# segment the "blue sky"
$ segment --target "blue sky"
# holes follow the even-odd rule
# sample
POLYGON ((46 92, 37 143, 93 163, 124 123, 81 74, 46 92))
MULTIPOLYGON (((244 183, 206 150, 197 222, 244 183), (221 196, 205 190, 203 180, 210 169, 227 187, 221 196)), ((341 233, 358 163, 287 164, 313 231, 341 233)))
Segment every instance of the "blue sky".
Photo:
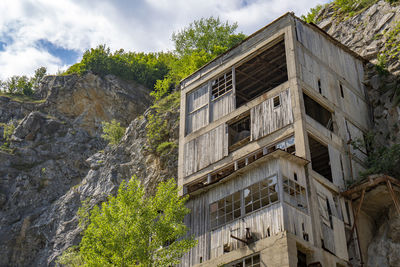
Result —
POLYGON ((77 0, 0 0, 0 80, 13 75, 32 75, 35 69, 41 66, 47 67, 49 73, 55 73, 59 70, 63 70, 78 61, 86 49, 102 44, 106 44, 113 50, 122 48, 126 51, 151 51, 172 50, 171 34, 183 28, 193 21, 202 17, 219 16, 223 21, 238 22, 239 30, 247 34, 252 33, 288 11, 292 11, 299 16, 307 12, 311 8, 328 0, 200 0, 77 0))

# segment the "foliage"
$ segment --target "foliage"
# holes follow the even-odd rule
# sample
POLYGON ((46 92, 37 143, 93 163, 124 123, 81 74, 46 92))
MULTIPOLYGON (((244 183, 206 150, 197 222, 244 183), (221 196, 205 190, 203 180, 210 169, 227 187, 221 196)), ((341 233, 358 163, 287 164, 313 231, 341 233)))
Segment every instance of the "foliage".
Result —
POLYGON ((3 129, 3 139, 4 141, 0 148, 2 150, 6 152, 11 152, 10 145, 10 141, 11 137, 15 130, 15 126, 13 122, 14 121, 12 121, 7 124, 5 123, 0 123, 0 127, 4 128, 3 129))
POLYGON ((237 29, 237 23, 230 24, 227 22, 222 22, 219 18, 209 17, 194 21, 187 27, 177 33, 172 34, 172 40, 174 41, 176 58, 170 60, 168 65, 170 70, 164 79, 156 83, 154 90, 151 94, 157 101, 169 93, 178 85, 181 80, 195 71, 219 55, 241 42, 246 36, 242 33, 234 33, 237 29))
POLYGON ((118 144, 122 138, 125 132, 125 128, 120 125, 121 124, 114 119, 110 122, 102 122, 103 132, 103 133, 101 137, 106 140, 112 145, 118 145, 118 144))
POLYGON ((190 212, 185 206, 186 198, 180 198, 174 179, 164 182, 159 185, 155 196, 145 197, 144 188, 135 176, 128 182, 123 181, 119 188, 117 196, 110 196, 106 202, 102 203, 101 207, 96 206, 84 217, 88 219, 86 228, 83 233, 83 238, 78 248, 73 248, 64 253, 61 258, 63 264, 71 266, 169 266, 178 264, 183 254, 197 244, 193 239, 184 239, 187 229, 183 222, 184 216, 190 212))
POLYGON ((146 134, 149 145, 150 150, 160 155, 165 151, 166 147, 166 143, 170 142, 171 138, 170 134, 172 129, 170 129, 168 122, 165 118, 166 112, 177 111, 180 104, 180 94, 179 90, 174 92, 155 102, 155 103, 152 107, 153 112, 149 113, 147 116, 146 134))
POLYGON ((316 17, 316 16, 324 6, 319 4, 315 7, 310 9, 310 10, 306 15, 302 15, 301 18, 303 20, 307 22, 308 23, 317 23, 318 21, 316 17))
POLYGON ((46 67, 41 67, 34 71, 36 72, 33 77, 28 77, 25 75, 20 76, 16 75, 10 77, 4 82, 0 81, 0 90, 8 93, 12 95, 19 95, 30 96, 34 93, 34 89, 36 89, 42 79, 46 74, 46 67))
POLYGON ((185 28, 177 33, 173 33, 172 38, 175 44, 175 50, 180 57, 193 54, 195 52, 203 51, 208 54, 213 55, 217 55, 241 42, 246 36, 242 33, 234 34, 238 26, 236 22, 231 25, 227 22, 223 22, 218 18, 211 17, 207 18, 202 18, 191 23, 185 28))
POLYGON ((82 74, 90 72, 103 77, 108 74, 112 74, 126 80, 133 80, 149 88, 152 88, 158 79, 163 79, 169 70, 168 61, 174 60, 175 56, 171 53, 142 53, 126 52, 122 49, 116 51, 112 53, 109 48, 104 45, 100 45, 84 52, 81 62, 72 65, 64 74, 71 74, 73 73, 82 74))
POLYGON ((383 146, 377 143, 374 134, 370 133, 365 136, 364 140, 357 140, 352 142, 352 146, 356 148, 366 148, 368 152, 367 162, 366 160, 367 169, 360 173, 360 177, 364 178, 369 175, 374 174, 384 174, 392 176, 400 180, 400 168, 398 167, 400 164, 400 144, 395 144, 389 147, 383 146))

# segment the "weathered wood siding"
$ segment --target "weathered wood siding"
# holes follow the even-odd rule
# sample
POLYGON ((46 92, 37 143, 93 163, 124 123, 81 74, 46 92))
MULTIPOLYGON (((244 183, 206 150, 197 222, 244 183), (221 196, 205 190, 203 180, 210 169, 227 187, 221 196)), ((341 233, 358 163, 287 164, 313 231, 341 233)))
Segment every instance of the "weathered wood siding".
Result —
POLYGON ((364 96, 362 82, 364 74, 363 68, 363 64, 361 61, 331 42, 324 35, 309 27, 304 26, 301 22, 296 20, 296 27, 297 39, 307 50, 312 52, 313 55, 329 66, 329 68, 341 76, 352 85, 352 87, 359 91, 364 96))
POLYGON ((252 232, 261 238, 265 237, 267 233, 267 229, 269 226, 271 235, 279 232, 284 229, 283 222, 282 210, 280 202, 276 203, 243 217, 244 221, 240 218, 214 230, 210 229, 209 209, 209 205, 214 202, 227 196, 274 175, 277 175, 279 166, 277 159, 274 159, 244 173, 239 179, 233 179, 210 190, 188 201, 187 206, 192 211, 190 215, 185 218, 185 223, 189 228, 189 235, 193 235, 198 241, 198 245, 183 257, 181 266, 191 266, 200 263, 200 257, 205 261, 213 257, 217 257, 223 254, 223 245, 228 242, 232 242, 232 246, 238 246, 237 240, 230 240, 231 229, 239 229, 237 235, 243 236, 243 231, 245 231, 245 227, 250 227, 252 232))
POLYGON ((232 90, 221 96, 211 101, 211 107, 212 105, 211 114, 211 121, 215 121, 220 118, 228 114, 234 110, 235 108, 235 97, 232 90))
POLYGON ((221 159, 228 154, 228 140, 225 125, 226 124, 222 124, 217 127, 206 133, 190 141, 184 145, 184 175, 187 176, 202 169, 203 168, 221 159))
POLYGON ((321 84, 321 94, 344 111, 349 116, 364 127, 369 128, 368 116, 369 112, 368 105, 365 99, 364 85, 362 83, 364 76, 363 63, 359 60, 330 42, 323 36, 308 27, 304 27, 300 22, 296 22, 296 28, 298 41, 303 45, 298 45, 297 56, 299 64, 300 78, 316 92, 319 93, 318 79, 321 84), (344 97, 341 96, 340 88, 341 83, 344 97))
POLYGON ((190 133, 208 124, 209 120, 209 109, 208 105, 209 101, 209 93, 208 84, 205 84, 187 95, 187 106, 186 111, 187 109, 186 120, 186 133, 190 133))
POLYGON ((280 95, 280 105, 274 108, 273 97, 252 108, 250 113, 251 121, 251 140, 256 140, 273 132, 289 124, 293 123, 293 117, 291 101, 290 94, 290 90, 288 89, 281 92, 280 95))
POLYGON ((300 238, 300 239, 304 239, 304 234, 308 234, 308 241, 312 244, 313 242, 312 225, 310 216, 292 206, 287 204, 288 203, 284 203, 283 207, 284 219, 284 225, 285 230, 294 234, 300 238), (303 229, 303 224, 304 226, 304 232, 303 229))
POLYGON ((331 168, 332 172, 332 182, 336 185, 341 189, 345 189, 344 174, 344 168, 341 157, 341 153, 330 144, 328 144, 328 148, 330 163, 331 168))

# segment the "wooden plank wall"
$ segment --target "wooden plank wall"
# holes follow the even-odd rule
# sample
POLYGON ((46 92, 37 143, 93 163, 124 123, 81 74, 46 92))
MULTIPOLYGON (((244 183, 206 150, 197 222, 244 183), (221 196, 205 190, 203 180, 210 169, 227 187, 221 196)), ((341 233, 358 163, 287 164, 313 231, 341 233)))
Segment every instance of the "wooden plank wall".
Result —
POLYGON ((204 262, 212 257, 216 257, 223 254, 223 245, 227 242, 232 241, 232 246, 238 246, 237 242, 230 239, 230 229, 239 229, 237 234, 242 236, 243 232, 246 227, 250 227, 252 232, 261 237, 265 237, 268 226, 272 235, 284 230, 283 221, 282 210, 280 206, 280 202, 277 203, 246 216, 243 222, 241 218, 215 230, 210 230, 209 209, 210 204, 231 194, 247 187, 255 183, 277 174, 279 166, 277 159, 273 159, 255 168, 250 170, 239 177, 213 188, 206 192, 188 201, 187 206, 192 211, 190 215, 185 218, 185 223, 190 229, 188 234, 194 236, 198 241, 198 245, 183 257, 181 266, 191 266, 199 263, 201 256, 204 262))
POLYGON ((190 141, 184 145, 184 175, 187 176, 198 171, 207 166, 221 159, 228 154, 228 140, 225 128, 225 124, 222 124, 217 127, 206 133, 190 141))
POLYGON ((308 234, 309 241, 312 245, 313 243, 313 239, 312 228, 311 217, 303 212, 300 211, 294 207, 286 203, 285 202, 283 206, 284 218, 284 222, 285 230, 297 236, 301 239, 303 239, 303 234, 304 232, 308 234), (303 232, 302 225, 303 223, 304 225, 305 230, 303 232))
POLYGON ((220 118, 228 114, 234 110, 235 110, 235 97, 232 90, 231 91, 211 101, 212 105, 211 113, 210 118, 211 116, 211 121, 215 121, 220 118))
POLYGON ((208 84, 205 84, 187 95, 187 106, 186 111, 187 109, 186 120, 186 133, 190 133, 208 124, 209 118, 208 119, 209 113, 208 103, 209 101, 209 95, 208 84))
POLYGON ((368 117, 369 111, 367 103, 361 97, 365 97, 364 87, 362 84, 364 77, 363 65, 361 61, 355 58, 335 45, 319 34, 298 22, 296 22, 296 28, 298 39, 303 46, 298 46, 297 50, 300 69, 300 77, 306 83, 317 93, 319 93, 318 82, 320 78, 321 86, 321 94, 348 114, 353 120, 358 122, 364 127, 368 128, 369 124, 368 117), (341 97, 340 88, 340 78, 342 85, 344 97, 341 97), (346 84, 349 83, 352 89, 346 84))
POLYGON ((280 106, 273 108, 273 97, 268 99, 260 104, 256 106, 251 109, 251 140, 256 140, 273 132, 289 124, 293 123, 293 117, 291 101, 290 94, 290 89, 280 92, 280 106))
POLYGON ((297 38, 300 43, 317 57, 327 64, 331 69, 341 76, 352 85, 352 87, 359 91, 363 95, 364 95, 362 83, 364 76, 363 67, 363 63, 358 59, 334 44, 323 35, 315 30, 302 24, 301 22, 296 20, 296 28, 297 38))
POLYGON ((341 189, 345 189, 344 172, 344 167, 342 162, 341 164, 341 153, 330 144, 328 144, 328 149, 330 162, 330 166, 332 171, 332 182, 341 189))

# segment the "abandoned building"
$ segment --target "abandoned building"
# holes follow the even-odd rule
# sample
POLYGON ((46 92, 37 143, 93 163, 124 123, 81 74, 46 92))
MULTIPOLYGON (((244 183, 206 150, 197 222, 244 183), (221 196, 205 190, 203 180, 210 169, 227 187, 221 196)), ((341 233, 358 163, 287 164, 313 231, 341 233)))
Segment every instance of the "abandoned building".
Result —
POLYGON ((179 151, 179 171, 178 182, 182 189, 181 195, 189 195, 188 206, 191 210, 185 221, 192 236, 198 240, 198 245, 183 257, 181 266, 310 266, 359 266, 362 258, 357 229, 354 225, 353 203, 341 194, 346 188, 346 184, 356 179, 366 157, 366 151, 352 147, 350 141, 361 140, 371 125, 369 107, 364 84, 364 60, 314 25, 306 24, 291 13, 287 13, 250 36, 240 44, 213 60, 181 82, 181 105, 179 151))

